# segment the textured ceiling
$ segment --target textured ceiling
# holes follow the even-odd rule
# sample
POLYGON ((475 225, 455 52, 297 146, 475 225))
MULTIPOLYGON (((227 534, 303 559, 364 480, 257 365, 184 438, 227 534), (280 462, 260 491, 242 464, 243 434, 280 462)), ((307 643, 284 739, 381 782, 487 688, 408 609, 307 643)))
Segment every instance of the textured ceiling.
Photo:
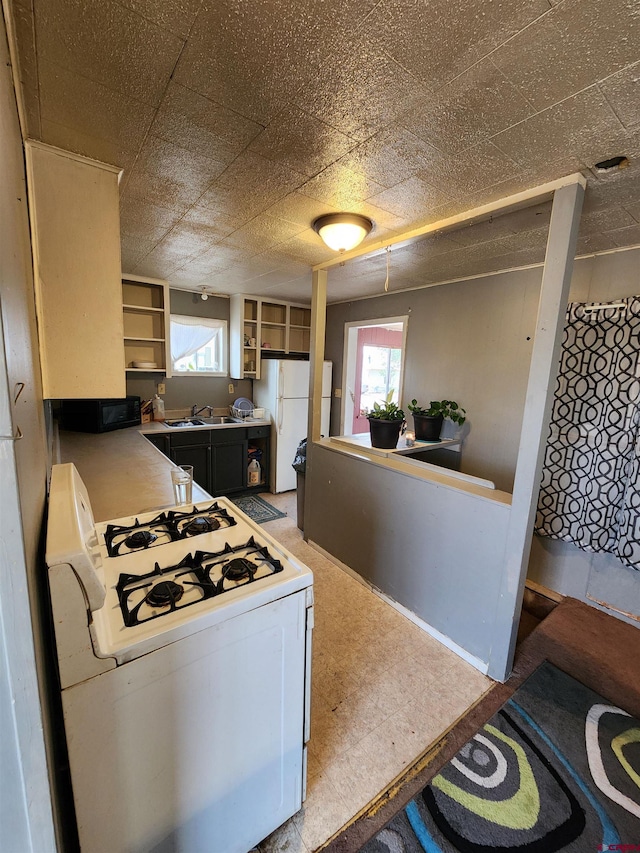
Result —
MULTIPOLYGON (((164 0, 13 0, 11 8, 28 137, 123 167, 121 191, 122 264, 126 272, 162 278, 182 287, 205 285, 220 293, 244 292, 307 301, 310 295, 310 266, 333 256, 310 227, 321 213, 342 210, 364 213, 374 221, 373 242, 580 170, 588 184, 578 250, 581 254, 640 243, 640 0, 512 0, 164 0), (629 169, 597 176, 595 162, 620 154, 630 157, 629 169)), ((415 286, 538 261, 543 257, 549 206, 530 210, 436 237, 392 254, 390 289, 415 286)), ((330 301, 381 292, 386 275, 385 255, 330 271, 330 301)))

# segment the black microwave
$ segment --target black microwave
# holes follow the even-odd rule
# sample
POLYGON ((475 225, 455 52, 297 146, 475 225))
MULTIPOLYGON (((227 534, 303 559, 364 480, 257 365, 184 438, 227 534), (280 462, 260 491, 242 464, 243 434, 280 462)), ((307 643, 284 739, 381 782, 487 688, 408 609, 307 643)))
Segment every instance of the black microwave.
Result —
POLYGON ((86 432, 99 433, 141 424, 141 401, 139 396, 129 396, 125 398, 113 399, 89 399, 63 400, 61 410, 63 429, 86 432))

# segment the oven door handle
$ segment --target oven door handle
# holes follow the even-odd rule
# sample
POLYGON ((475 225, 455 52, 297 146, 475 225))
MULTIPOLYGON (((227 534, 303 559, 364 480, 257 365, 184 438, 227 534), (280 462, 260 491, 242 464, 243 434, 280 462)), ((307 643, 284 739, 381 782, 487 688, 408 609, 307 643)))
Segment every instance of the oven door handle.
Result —
POLYGON ((310 739, 311 705, 311 678, 312 656, 312 636, 314 625, 314 611, 313 600, 311 596, 306 596, 311 599, 306 608, 305 631, 306 635, 305 650, 305 685, 304 708, 303 739, 305 745, 310 739))

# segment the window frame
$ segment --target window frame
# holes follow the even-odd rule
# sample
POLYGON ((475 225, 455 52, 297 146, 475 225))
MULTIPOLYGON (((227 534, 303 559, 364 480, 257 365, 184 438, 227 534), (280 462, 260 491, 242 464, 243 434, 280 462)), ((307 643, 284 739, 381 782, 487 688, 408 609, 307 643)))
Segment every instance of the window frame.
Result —
POLYGON ((181 314, 174 312, 169 312, 169 345, 168 357, 172 377, 204 377, 217 378, 229 376, 229 324, 227 319, 194 315, 181 314), (189 321, 186 325, 209 327, 222 333, 215 336, 222 339, 216 341, 216 349, 220 359, 221 367, 220 371, 186 370, 178 369, 172 355, 171 346, 172 333, 171 328, 174 320, 179 321, 183 319, 189 321))

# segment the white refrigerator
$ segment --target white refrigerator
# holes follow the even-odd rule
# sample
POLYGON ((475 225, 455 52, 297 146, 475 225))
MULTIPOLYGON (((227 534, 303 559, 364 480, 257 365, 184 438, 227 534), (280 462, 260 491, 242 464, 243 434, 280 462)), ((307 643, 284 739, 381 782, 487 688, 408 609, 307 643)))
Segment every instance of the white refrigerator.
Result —
MULTIPOLYGON (((271 434, 270 483, 271 492, 276 493, 296 489, 296 473, 292 466, 298 444, 307 436, 310 365, 308 361, 277 359, 263 359, 261 366, 261 379, 253 382, 253 401, 255 406, 270 410, 272 423, 271 434)), ((332 362, 326 360, 323 364, 321 430, 324 437, 329 435, 332 370, 332 362)))

